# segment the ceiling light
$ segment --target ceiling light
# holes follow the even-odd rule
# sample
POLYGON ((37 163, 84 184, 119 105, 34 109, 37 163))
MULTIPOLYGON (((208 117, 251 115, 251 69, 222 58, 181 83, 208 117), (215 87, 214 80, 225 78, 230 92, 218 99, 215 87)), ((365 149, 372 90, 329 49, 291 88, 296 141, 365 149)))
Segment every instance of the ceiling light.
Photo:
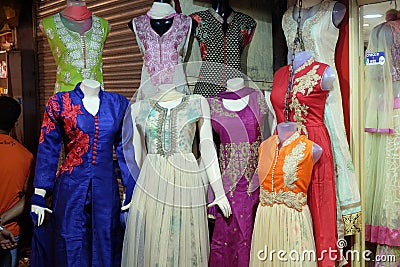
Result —
POLYGON ((371 25, 367 23, 365 23, 364 22, 363 27, 369 27, 371 25))
POLYGON ((364 15, 363 18, 370 19, 376 18, 380 18, 384 15, 380 14, 367 14, 369 15, 364 15))

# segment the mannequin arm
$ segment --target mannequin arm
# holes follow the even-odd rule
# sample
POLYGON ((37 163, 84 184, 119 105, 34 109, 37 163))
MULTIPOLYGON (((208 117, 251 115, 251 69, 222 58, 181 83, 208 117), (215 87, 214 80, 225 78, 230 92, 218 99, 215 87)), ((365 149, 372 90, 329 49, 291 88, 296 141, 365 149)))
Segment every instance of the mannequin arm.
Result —
POLYGON ((328 66, 328 67, 325 71, 322 78, 321 83, 321 88, 324 90, 329 90, 331 89, 336 78, 336 75, 334 71, 331 67, 328 66))
POLYGON ((343 4, 339 2, 337 2, 334 7, 332 14, 332 21, 336 28, 337 28, 342 21, 346 13, 346 6, 343 4))
POLYGON ((221 174, 219 168, 217 156, 214 146, 210 116, 210 110, 208 102, 205 98, 201 97, 202 117, 199 122, 199 133, 200 139, 199 148, 201 155, 201 162, 205 169, 206 167, 206 173, 210 184, 214 192, 215 197, 215 201, 208 206, 210 207, 218 205, 225 217, 229 217, 232 212, 222 184, 221 174))
MULTIPOLYGON (((139 176, 140 170, 142 166, 147 153, 145 143, 144 137, 142 137, 136 125, 135 121, 137 116, 138 116, 140 109, 140 102, 138 102, 132 105, 131 106, 131 117, 132 125, 133 137, 131 141, 133 142, 134 152, 135 163, 137 170, 137 177, 139 176)), ((132 201, 131 201, 126 205, 121 208, 121 210, 125 210, 129 209, 132 204, 132 201)), ((132 165, 128 167, 132 168, 132 165)))

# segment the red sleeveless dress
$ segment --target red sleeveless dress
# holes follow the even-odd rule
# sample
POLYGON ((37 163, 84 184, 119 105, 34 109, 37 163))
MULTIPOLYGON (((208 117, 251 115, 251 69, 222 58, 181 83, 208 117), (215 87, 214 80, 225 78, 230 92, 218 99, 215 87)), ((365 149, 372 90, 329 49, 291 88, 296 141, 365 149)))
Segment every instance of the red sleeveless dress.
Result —
MULTIPOLYGON (((311 183, 308 190, 308 198, 307 200, 312 216, 317 256, 323 258, 318 261, 318 267, 330 267, 335 265, 335 258, 339 260, 337 244, 336 211, 336 201, 334 173, 334 165, 330 139, 328 131, 324 123, 324 114, 325 102, 329 91, 321 89, 322 76, 329 65, 315 61, 314 58, 311 58, 295 71, 293 79, 293 86, 288 99, 290 110, 289 114, 290 120, 296 122, 300 132, 305 135, 311 140, 323 148, 323 152, 321 157, 314 167, 312 175, 311 183)), ((284 66, 277 71, 274 76, 272 91, 271 96, 271 101, 275 111, 278 123, 284 122, 285 118, 284 113, 285 107, 284 103, 288 86, 290 73, 289 66, 284 66)))

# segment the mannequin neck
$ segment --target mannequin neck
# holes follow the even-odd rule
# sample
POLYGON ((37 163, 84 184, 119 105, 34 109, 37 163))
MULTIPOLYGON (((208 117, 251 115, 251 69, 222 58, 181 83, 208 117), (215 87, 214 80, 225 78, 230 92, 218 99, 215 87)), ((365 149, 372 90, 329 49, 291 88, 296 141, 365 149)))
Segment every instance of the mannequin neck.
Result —
POLYGON ((84 80, 83 80, 80 86, 85 98, 87 97, 91 98, 94 97, 98 97, 98 96, 100 89, 100 83, 94 80, 90 80, 86 79, 84 80))
POLYGON ((91 19, 92 15, 92 13, 86 6, 86 4, 82 5, 71 5, 67 4, 67 6, 62 12, 63 17, 73 21, 82 21, 86 20, 91 19))
POLYGON ((232 12, 232 9, 230 5, 229 4, 229 0, 213 0, 212 3, 212 7, 220 16, 226 20, 232 12))
POLYGON ((305 51, 297 53, 296 52, 295 57, 293 63, 293 69, 295 70, 299 68, 301 66, 308 60, 312 57, 312 53, 309 51, 305 51))
POLYGON ((294 122, 282 122, 277 125, 277 129, 278 137, 280 142, 279 147, 281 147, 284 142, 289 138, 296 132, 298 131, 297 128, 297 124, 294 122))
POLYGON ((227 90, 232 92, 237 91, 245 87, 244 79, 242 78, 234 78, 227 81, 227 90))
POLYGON ((153 98, 157 100, 159 102, 163 102, 176 100, 182 98, 185 94, 182 93, 176 90, 176 86, 173 84, 164 84, 159 86, 159 91, 153 98))
MULTIPOLYGON (((321 3, 324 0, 303 0, 302 3, 302 8, 309 8, 317 5, 321 3)), ((298 8, 300 5, 299 0, 297 0, 296 5, 298 8)))

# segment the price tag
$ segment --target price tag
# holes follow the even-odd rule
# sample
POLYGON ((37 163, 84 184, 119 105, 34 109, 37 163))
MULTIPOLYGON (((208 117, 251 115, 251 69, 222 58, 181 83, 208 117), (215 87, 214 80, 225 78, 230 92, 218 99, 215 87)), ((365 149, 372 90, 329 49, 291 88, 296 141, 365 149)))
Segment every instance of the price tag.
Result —
POLYGON ((372 53, 366 53, 366 65, 383 65, 385 62, 385 53, 383 52, 374 52, 372 53))

